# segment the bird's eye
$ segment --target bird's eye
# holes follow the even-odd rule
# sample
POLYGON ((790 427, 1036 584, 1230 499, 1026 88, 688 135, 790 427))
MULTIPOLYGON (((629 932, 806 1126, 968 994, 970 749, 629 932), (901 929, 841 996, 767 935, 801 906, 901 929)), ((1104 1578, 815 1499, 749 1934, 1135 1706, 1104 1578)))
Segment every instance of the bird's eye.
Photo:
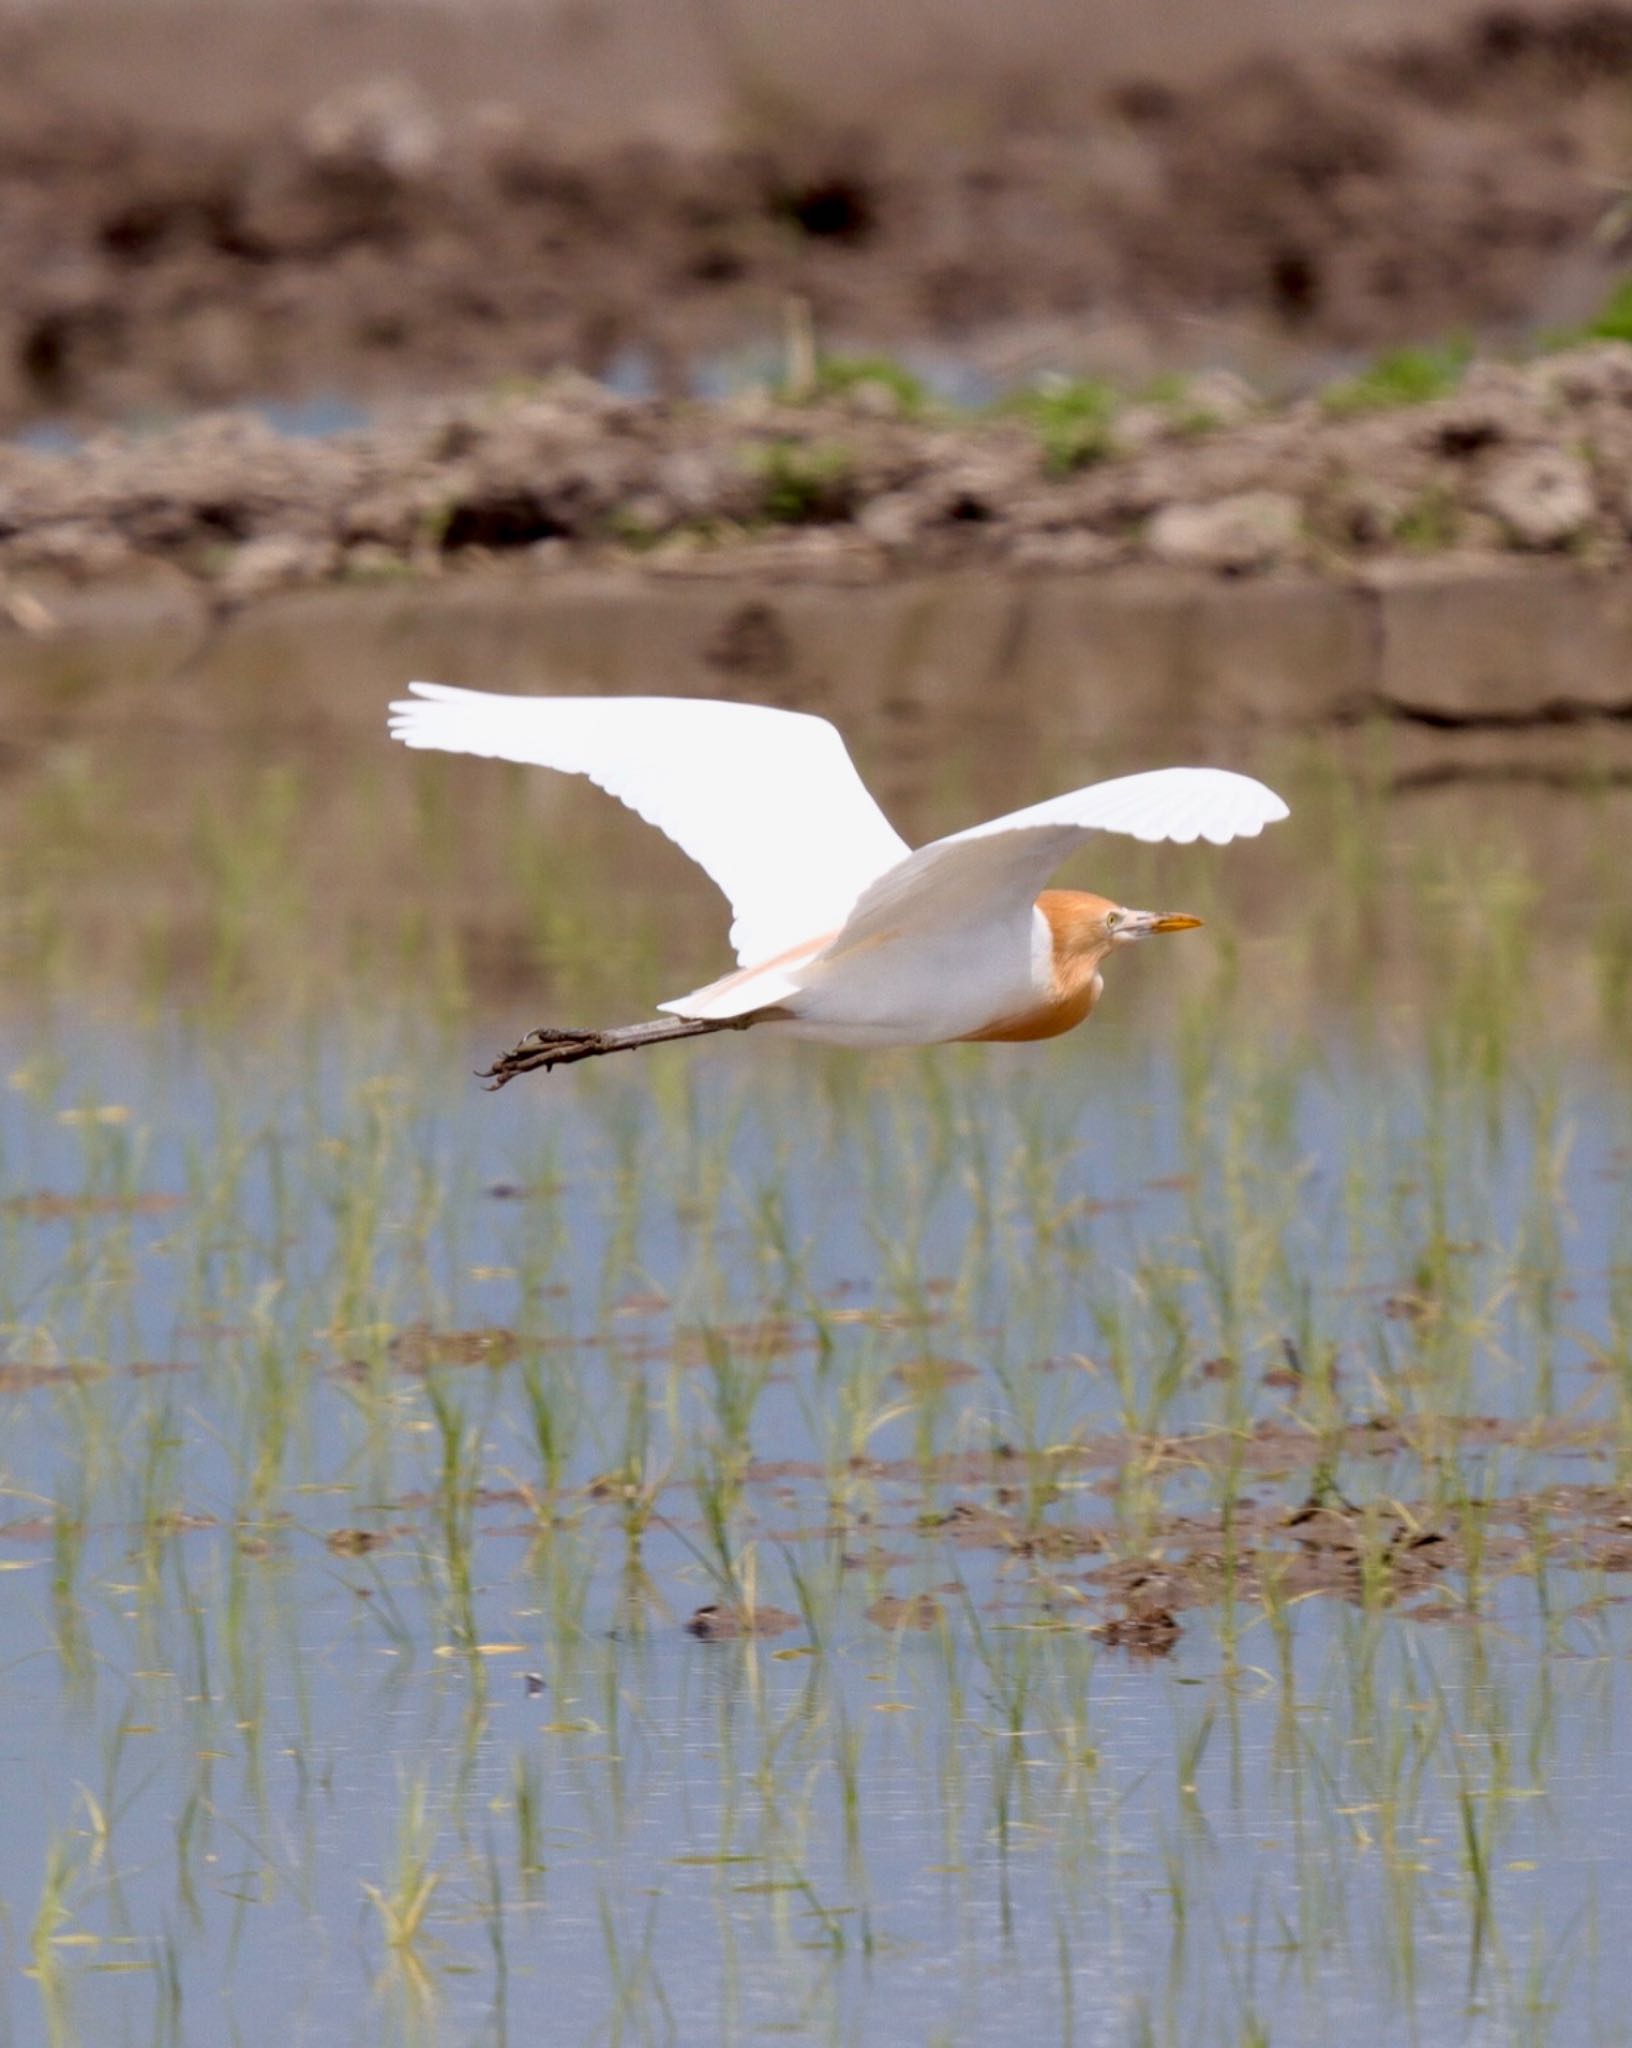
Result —
POLYGON ((1119 910, 1112 910, 1106 914, 1105 923, 1107 930, 1114 931, 1124 922, 1124 913, 1119 910))

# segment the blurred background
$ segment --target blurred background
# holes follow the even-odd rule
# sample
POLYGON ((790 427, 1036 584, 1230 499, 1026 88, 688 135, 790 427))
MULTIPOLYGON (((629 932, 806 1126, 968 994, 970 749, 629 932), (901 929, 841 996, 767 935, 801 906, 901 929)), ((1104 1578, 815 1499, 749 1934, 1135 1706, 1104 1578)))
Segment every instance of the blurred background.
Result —
POLYGON ((354 400, 572 365, 638 390, 728 383, 732 352, 781 346, 789 295, 806 304, 824 346, 917 350, 961 396, 1022 381, 1045 369, 1132 376, 1222 364, 1297 388, 1378 347, 1458 333, 1510 341, 1587 319, 1626 259, 1632 141, 1632 8, 1558 0, 1501 8, 1381 1, 1021 0, 997 10, 976 1, 544 0, 533 6, 426 1, 9 0, 0 19, 0 424, 255 399, 354 400))

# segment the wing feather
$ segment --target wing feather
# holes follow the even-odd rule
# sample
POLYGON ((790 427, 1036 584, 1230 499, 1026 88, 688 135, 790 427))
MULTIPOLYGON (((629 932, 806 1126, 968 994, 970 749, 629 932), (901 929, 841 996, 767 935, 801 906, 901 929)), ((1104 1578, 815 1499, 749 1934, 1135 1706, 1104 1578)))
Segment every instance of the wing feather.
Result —
POLYGON ((735 914, 730 937, 740 962, 762 961, 842 923, 864 889, 909 852, 862 782, 835 727, 820 717, 765 707, 699 699, 514 697, 415 681, 410 698, 391 704, 391 734, 407 745, 510 760, 584 775, 667 835, 720 885, 735 914))
POLYGON ((905 930, 954 929, 1027 909, 1061 862, 1096 831, 1110 831, 1145 841, 1224 843, 1253 835, 1290 814, 1285 803, 1262 783, 1232 772, 1208 768, 1171 768, 1119 778, 1072 792, 938 840, 907 856, 864 889, 840 932, 821 958, 832 961, 850 949, 905 930))

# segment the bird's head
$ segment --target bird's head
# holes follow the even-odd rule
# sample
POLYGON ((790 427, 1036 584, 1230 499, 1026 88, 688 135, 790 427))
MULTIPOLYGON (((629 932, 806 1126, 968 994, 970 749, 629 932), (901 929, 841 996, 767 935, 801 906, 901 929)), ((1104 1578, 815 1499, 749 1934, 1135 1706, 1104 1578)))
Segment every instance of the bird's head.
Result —
POLYGON ((1053 932, 1057 962, 1079 968, 1095 966, 1113 950, 1155 935, 1199 928, 1203 920, 1187 914, 1143 911, 1122 905, 1085 891, 1048 891, 1039 901, 1053 932))

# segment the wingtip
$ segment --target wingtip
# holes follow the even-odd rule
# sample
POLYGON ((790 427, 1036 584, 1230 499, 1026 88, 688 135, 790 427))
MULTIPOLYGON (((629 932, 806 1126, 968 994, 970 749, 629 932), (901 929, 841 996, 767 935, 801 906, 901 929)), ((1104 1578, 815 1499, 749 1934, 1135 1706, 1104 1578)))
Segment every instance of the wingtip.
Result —
POLYGON ((1290 807, 1274 790, 1253 778, 1242 777, 1256 801, 1250 818, 1244 817, 1233 833, 1234 837, 1258 837, 1270 825, 1286 820, 1290 815, 1290 807))
POLYGON ((415 679, 406 684, 409 696, 391 701, 388 705, 388 736, 410 745, 418 743, 416 738, 424 729, 427 705, 464 694, 452 687, 425 680, 415 679))

